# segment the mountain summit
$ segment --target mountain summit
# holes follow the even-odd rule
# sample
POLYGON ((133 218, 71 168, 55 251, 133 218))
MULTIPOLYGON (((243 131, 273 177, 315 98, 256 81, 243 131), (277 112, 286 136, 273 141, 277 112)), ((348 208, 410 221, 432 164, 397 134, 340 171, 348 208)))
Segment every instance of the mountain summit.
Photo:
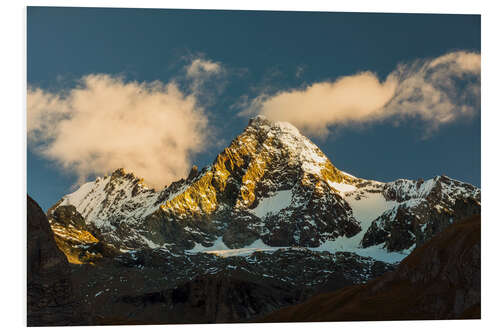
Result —
POLYGON ((159 247, 180 250, 232 252, 244 248, 308 247, 335 252, 339 250, 351 251, 388 260, 400 260, 412 249, 457 219, 480 212, 480 190, 474 186, 441 176, 425 181, 398 180, 390 184, 358 178, 337 169, 318 147, 291 125, 284 122, 272 122, 261 116, 249 120, 248 126, 219 154, 211 165, 199 171, 194 168, 187 179, 182 179, 157 192, 147 187, 140 178, 121 169, 83 185, 75 192, 64 196, 48 213, 52 226, 58 226, 60 237, 66 237, 65 230, 71 227, 77 228, 71 220, 83 220, 79 228, 89 232, 99 240, 122 250, 159 247), (57 213, 74 206, 72 215, 57 213))

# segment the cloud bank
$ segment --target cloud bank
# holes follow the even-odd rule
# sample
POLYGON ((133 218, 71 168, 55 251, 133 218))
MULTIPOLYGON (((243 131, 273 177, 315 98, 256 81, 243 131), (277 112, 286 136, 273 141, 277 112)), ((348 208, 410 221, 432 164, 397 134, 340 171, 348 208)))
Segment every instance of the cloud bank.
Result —
POLYGON ((411 64, 401 64, 382 81, 373 72, 367 71, 340 78, 333 82, 317 82, 303 89, 284 91, 271 95, 263 94, 255 98, 240 115, 248 115, 261 114, 273 120, 289 121, 309 135, 321 137, 328 135, 330 126, 341 125, 363 124, 391 118, 397 121, 407 119, 421 119, 425 124, 424 135, 430 134, 443 124, 452 122, 459 118, 473 115, 479 109, 480 97, 480 87, 481 57, 479 53, 460 51, 445 54, 436 58, 417 61, 411 64))
MULTIPOLYGON (((205 111, 198 105, 195 92, 187 93, 181 92, 176 83, 149 82, 151 83, 125 82, 122 78, 103 74, 83 76, 78 86, 68 91, 53 93, 37 88, 29 87, 27 95, 27 118, 28 142, 33 149, 44 157, 56 162, 63 168, 77 174, 81 183, 92 175, 108 173, 121 167, 134 172, 138 176, 143 177, 147 183, 157 188, 161 188, 173 181, 185 176, 191 165, 192 156, 206 148, 208 140, 208 123, 205 111)), ((211 71, 213 67, 206 67, 201 63, 201 69, 211 71)), ((198 65, 194 65, 193 74, 198 65)))

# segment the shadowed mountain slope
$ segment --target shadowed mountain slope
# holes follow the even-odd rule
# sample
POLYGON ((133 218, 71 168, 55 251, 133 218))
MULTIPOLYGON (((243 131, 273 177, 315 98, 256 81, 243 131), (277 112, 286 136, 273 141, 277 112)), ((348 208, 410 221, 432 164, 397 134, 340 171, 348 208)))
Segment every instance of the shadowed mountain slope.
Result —
POLYGON ((407 320, 480 318, 480 216, 475 216, 453 224, 414 251, 402 261, 397 269, 365 284, 347 287, 335 292, 318 295, 301 304, 281 309, 262 319, 263 322, 314 321, 407 320))
POLYGON ((46 216, 42 210, 34 200, 27 196, 27 234, 28 238, 27 245, 27 322, 28 326, 47 326, 80 325, 89 324, 85 319, 85 312, 78 301, 72 285, 71 270, 65 255, 59 250, 54 240, 54 236, 46 216))

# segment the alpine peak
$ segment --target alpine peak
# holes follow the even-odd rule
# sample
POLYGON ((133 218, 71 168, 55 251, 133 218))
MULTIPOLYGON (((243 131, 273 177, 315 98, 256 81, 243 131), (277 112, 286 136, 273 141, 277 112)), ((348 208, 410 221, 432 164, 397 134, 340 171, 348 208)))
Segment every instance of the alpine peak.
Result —
MULTIPOLYGON (((384 183, 357 178, 337 169, 316 145, 291 124, 279 121, 273 122, 260 115, 249 121, 248 126, 215 159, 211 165, 200 170, 194 165, 186 179, 182 179, 157 192, 143 185, 140 179, 122 169, 117 169, 111 175, 83 185, 76 192, 66 195, 54 208, 71 205, 104 241, 124 249, 151 248, 175 244, 176 248, 210 247, 217 243, 229 248, 243 248, 260 241, 267 246, 295 246, 318 247, 327 244, 339 244, 353 248, 383 246, 392 251, 406 250, 431 236, 433 230, 437 230, 454 219, 470 215, 480 209, 480 190, 472 186, 444 177, 424 181, 398 180, 391 183, 384 183), (433 220, 441 224, 425 229, 433 220), (390 238, 396 234, 395 220, 401 236, 390 238)), ((69 215, 63 210, 52 218, 69 215)))
POLYGON ((262 115, 259 115, 250 119, 246 130, 251 129, 266 132, 272 131, 287 132, 294 135, 305 138, 295 126, 288 122, 280 121, 272 121, 262 115))

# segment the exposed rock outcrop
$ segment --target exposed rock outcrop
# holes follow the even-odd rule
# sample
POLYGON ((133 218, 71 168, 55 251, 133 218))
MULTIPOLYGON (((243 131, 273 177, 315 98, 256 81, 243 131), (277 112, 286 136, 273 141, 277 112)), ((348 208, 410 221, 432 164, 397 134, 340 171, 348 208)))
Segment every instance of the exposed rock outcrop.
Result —
POLYGON ((99 236, 99 230, 91 225, 87 226, 84 219, 74 206, 68 205, 62 206, 56 206, 48 211, 48 220, 52 229, 55 241, 58 247, 66 256, 69 262, 73 264, 81 264, 86 263, 93 264, 101 260, 105 257, 112 257, 120 253, 115 247, 100 240, 93 235, 88 229, 90 229, 99 236))

